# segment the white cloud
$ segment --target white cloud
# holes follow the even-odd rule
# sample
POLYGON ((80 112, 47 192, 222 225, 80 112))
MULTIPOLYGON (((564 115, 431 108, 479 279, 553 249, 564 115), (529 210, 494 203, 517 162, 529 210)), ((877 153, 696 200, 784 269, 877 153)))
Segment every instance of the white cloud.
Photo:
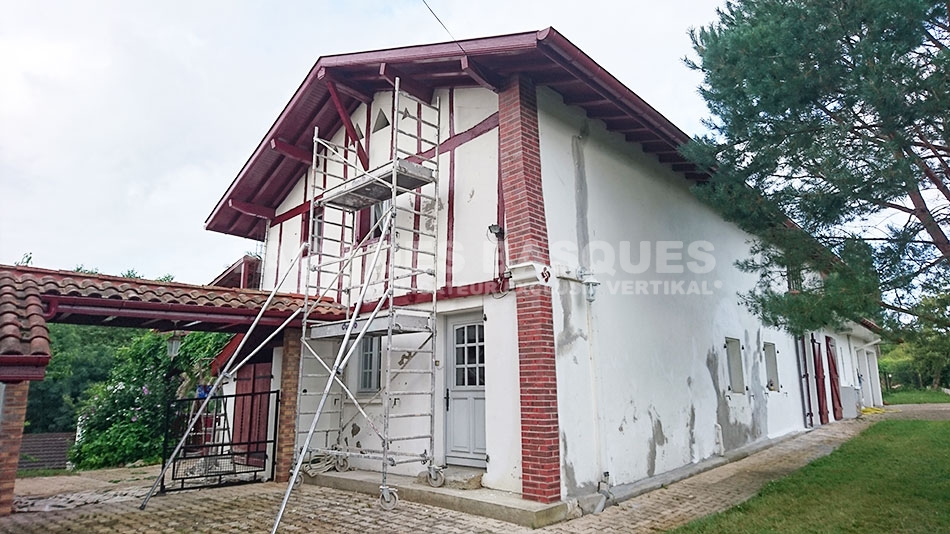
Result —
MULTIPOLYGON (((11 263, 30 250, 38 266, 70 269, 79 264, 115 273, 132 268, 149 277, 172 272, 182 281, 205 283, 254 244, 241 239, 203 231, 204 219, 319 55, 448 40, 447 35, 419 0, 348 2, 306 1, 259 3, 213 0, 198 2, 40 2, 4 2, 0 30, 0 263, 11 263)), ((457 39, 555 27, 626 84, 688 132, 699 132, 699 119, 708 112, 694 90, 700 79, 680 62, 690 52, 687 28, 711 22, 717 2, 705 0, 672 0, 668 2, 450 1, 429 1, 457 39)))

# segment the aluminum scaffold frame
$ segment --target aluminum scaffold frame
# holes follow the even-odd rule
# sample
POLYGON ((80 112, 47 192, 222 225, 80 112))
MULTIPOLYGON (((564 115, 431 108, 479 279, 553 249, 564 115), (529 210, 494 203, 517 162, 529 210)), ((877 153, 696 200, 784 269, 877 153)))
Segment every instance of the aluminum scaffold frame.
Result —
POLYGON ((398 465, 418 462, 427 466, 429 484, 439 486, 445 482, 441 467, 435 465, 436 314, 439 264, 438 212, 441 115, 439 98, 431 105, 399 90, 400 79, 395 78, 392 102, 390 160, 371 171, 359 166, 349 142, 361 142, 345 137, 342 145, 320 137, 318 128, 314 129, 306 284, 298 388, 296 457, 290 480, 271 532, 275 534, 305 464, 347 470, 350 458, 381 461, 380 505, 391 510, 398 504, 398 492, 387 483, 390 469, 398 465), (354 353, 362 352, 363 340, 379 338, 378 391, 370 397, 353 394, 343 374, 354 353), (377 449, 348 443, 342 431, 360 416, 382 445, 377 449), (329 323, 309 316, 310 307, 328 298, 346 309, 346 320, 329 323), (424 430, 398 435, 390 420, 400 420, 424 430), (374 215, 358 229, 357 220, 362 209, 374 215), (323 358, 328 340, 331 344, 332 362, 323 358), (408 337, 414 338, 413 347, 396 345, 408 337), (307 361, 317 362, 317 372, 307 372, 307 361), (313 393, 305 384, 317 383, 319 393, 313 393), (369 406, 381 400, 381 414, 369 406), (316 434, 322 435, 321 442, 313 443, 316 434), (395 389, 397 378, 404 387, 395 389), (411 422, 426 419, 427 425, 411 422), (310 399, 318 399, 314 410, 310 399))

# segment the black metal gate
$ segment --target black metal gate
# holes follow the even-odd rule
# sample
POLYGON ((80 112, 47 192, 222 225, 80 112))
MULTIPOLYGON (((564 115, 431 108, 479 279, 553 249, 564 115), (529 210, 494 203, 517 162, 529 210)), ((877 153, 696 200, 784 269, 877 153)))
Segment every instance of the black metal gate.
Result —
MULTIPOLYGON (((198 419, 188 436, 184 445, 161 481, 160 491, 164 492, 205 487, 253 482, 273 478, 279 392, 275 390, 212 396, 205 411, 198 419)), ((178 399, 168 405, 166 415, 163 457, 163 467, 205 398, 200 393, 198 397, 178 399)))

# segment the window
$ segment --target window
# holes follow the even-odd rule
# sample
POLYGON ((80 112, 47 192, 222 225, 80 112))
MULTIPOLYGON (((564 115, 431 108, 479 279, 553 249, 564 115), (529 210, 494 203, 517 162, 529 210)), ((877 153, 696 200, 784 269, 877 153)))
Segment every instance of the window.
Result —
POLYGON ((371 238, 381 238, 383 231, 382 223, 378 226, 376 226, 378 221, 381 221, 385 217, 389 210, 391 205, 391 198, 371 206, 370 210, 369 227, 372 233, 371 238))
POLYGON ((726 338, 725 348, 726 348, 730 385, 730 390, 734 393, 745 393, 745 387, 743 371, 742 352, 741 354, 742 347, 740 341, 734 338, 726 338))
POLYGON ((358 391, 363 392, 375 392, 379 390, 380 376, 381 337, 364 337, 360 344, 359 375, 359 386, 358 391))
POLYGON ((455 327, 455 338, 454 342, 455 352, 455 386, 485 386, 485 363, 484 330, 483 324, 474 324, 455 327))
POLYGON ((777 359, 777 353, 775 344, 767 342, 768 343, 764 343, 763 350, 765 355, 765 359, 767 379, 767 389, 771 391, 779 391, 781 386, 778 378, 777 359))
POLYGON ((789 266, 786 273, 788 289, 790 293, 798 293, 802 291, 804 277, 801 268, 789 266))

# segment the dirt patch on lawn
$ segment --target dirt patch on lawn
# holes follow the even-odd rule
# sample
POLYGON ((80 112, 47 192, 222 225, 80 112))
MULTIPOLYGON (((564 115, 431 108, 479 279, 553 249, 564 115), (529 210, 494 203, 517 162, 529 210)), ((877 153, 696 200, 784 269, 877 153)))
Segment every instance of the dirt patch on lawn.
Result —
POLYGON ((869 420, 876 420, 876 418, 899 419, 928 420, 937 421, 950 420, 950 403, 943 404, 916 404, 888 405, 884 407, 885 413, 866 416, 869 420))
POLYGON ((160 465, 142 467, 105 469, 88 471, 82 471, 77 475, 24 478, 16 480, 15 487, 14 508, 15 512, 44 512, 78 507, 83 505, 125 501, 141 498, 145 495, 161 471, 160 465))
POLYGON ((15 496, 20 497, 39 497, 87 491, 123 489, 133 487, 150 487, 161 471, 161 465, 143 467, 102 469, 86 471, 80 471, 78 475, 23 478, 15 481, 15 496))

